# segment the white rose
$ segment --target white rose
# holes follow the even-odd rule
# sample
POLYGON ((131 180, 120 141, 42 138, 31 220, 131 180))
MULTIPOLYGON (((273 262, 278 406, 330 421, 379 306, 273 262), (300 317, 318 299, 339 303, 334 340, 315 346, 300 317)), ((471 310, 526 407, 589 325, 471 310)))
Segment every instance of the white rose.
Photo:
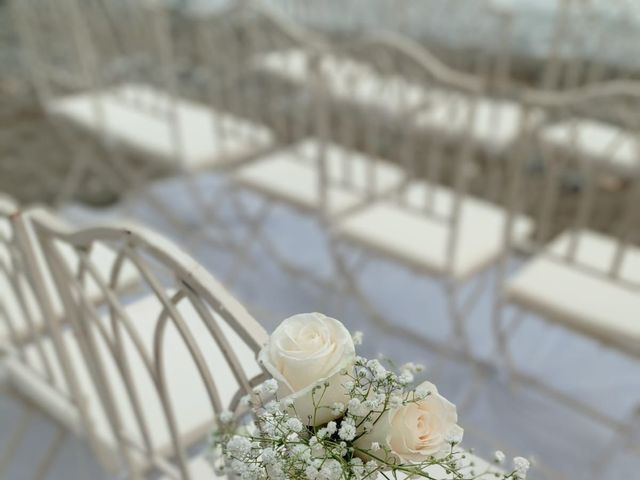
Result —
POLYGON ((319 313, 297 314, 284 320, 271 335, 269 343, 259 352, 259 359, 266 369, 279 383, 278 397, 293 400, 293 407, 298 417, 307 424, 318 425, 324 424, 338 416, 332 407, 335 402, 346 403, 348 397, 343 384, 349 379, 340 372, 353 366, 355 359, 355 348, 350 334, 341 322, 319 313), (317 385, 321 386, 314 394, 312 390, 317 385), (329 382, 329 387, 324 387, 324 382, 329 382), (314 402, 322 408, 315 409, 314 402))
POLYGON ((388 447, 393 455, 403 462, 421 462, 431 456, 435 456, 442 452, 447 446, 447 441, 454 433, 461 438, 463 430, 457 424, 457 416, 456 407, 450 402, 439 394, 436 387, 429 382, 424 382, 417 389, 427 390, 431 393, 422 400, 389 410, 376 422, 372 430, 356 440, 355 446, 364 450, 370 450, 372 444, 377 444, 388 447))

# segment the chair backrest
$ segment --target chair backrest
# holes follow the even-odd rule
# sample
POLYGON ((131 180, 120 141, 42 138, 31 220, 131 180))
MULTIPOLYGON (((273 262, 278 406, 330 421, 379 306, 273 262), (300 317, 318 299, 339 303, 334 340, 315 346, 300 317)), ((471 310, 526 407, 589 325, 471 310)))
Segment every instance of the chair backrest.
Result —
MULTIPOLYGON (((533 253, 543 253, 580 268, 590 269, 596 274, 624 283, 636 283, 635 288, 640 288, 640 273, 630 274, 624 263, 629 261, 640 242, 640 120, 637 112, 640 101, 640 85, 629 82, 608 82, 562 92, 524 91, 523 100, 528 111, 544 108, 550 120, 543 128, 528 132, 510 160, 511 173, 508 206, 511 219, 523 211, 536 220, 536 229, 529 248, 533 253)), ((513 247, 508 234, 506 240, 509 248, 513 247)), ((507 232, 514 224, 510 221, 507 232)))
MULTIPOLYGON (((376 93, 399 106, 400 120, 394 124, 373 110, 366 114, 363 143, 353 142, 375 160, 366 162, 368 171, 363 182, 351 183, 346 166, 343 175, 327 174, 321 175, 321 190, 330 191, 331 183, 345 185, 363 197, 362 207, 377 200, 390 200, 418 215, 427 215, 450 227, 446 255, 452 263, 462 200, 467 193, 469 185, 469 169, 474 158, 474 143, 470 134, 474 126, 477 103, 484 91, 484 83, 481 79, 455 71, 443 63, 423 46, 405 38, 391 34, 378 34, 367 38, 357 45, 350 46, 350 51, 359 52, 379 71, 387 73, 386 91, 376 93), (394 189, 383 188, 383 174, 388 162, 379 162, 374 158, 384 158, 401 168, 401 180, 394 189), (447 131, 423 130, 416 120, 420 115, 438 111, 435 119, 447 128, 450 124, 455 130, 452 137, 447 131), (416 188, 415 180, 425 180, 420 188, 416 188), (442 186, 448 186, 449 193, 443 194, 442 186)), ((325 212, 330 212, 331 198, 326 198, 325 212)), ((320 162, 327 171, 327 161, 320 156, 320 162)))
POLYGON ((558 2, 549 38, 548 50, 545 54, 545 63, 540 70, 542 75, 540 80, 542 88, 565 90, 622 77, 631 78, 637 67, 636 61, 638 49, 637 20, 639 11, 638 4, 632 0, 622 0, 611 4, 600 2, 589 2, 565 0, 558 2))
POLYGON ((226 290, 197 263, 174 245, 156 234, 137 227, 100 227, 74 231, 62 228, 37 210, 27 214, 36 240, 44 254, 70 316, 71 329, 78 340, 105 417, 96 421, 95 429, 102 441, 115 442, 131 476, 135 478, 148 468, 156 468, 172 478, 190 479, 186 450, 209 433, 215 414, 227 410, 239 412, 241 395, 249 392, 264 375, 255 358, 257 351, 267 340, 267 333, 226 290), (140 300, 128 302, 117 291, 125 264, 130 264, 138 272, 146 293, 140 300), (101 273, 88 254, 100 244, 107 245, 118 253, 108 272, 101 273), (80 263, 82 274, 92 282, 78 282, 78 275, 66 268, 60 253, 61 246, 73 249, 80 263), (100 308, 88 300, 87 283, 95 284, 104 295, 105 304, 100 308))
MULTIPOLYGON (((40 407, 71 431, 87 434, 90 443, 101 461, 100 452, 93 440, 88 420, 87 411, 67 354, 67 346, 62 339, 64 312, 48 277, 39 275, 42 258, 41 253, 24 245, 31 242, 29 228, 23 223, 21 213, 16 202, 9 198, 0 195, 0 298, 0 349, 6 353, 5 366, 11 387, 40 407)), ((44 211, 43 215, 51 216, 44 211)), ((52 223, 57 220, 51 217, 52 223)))
POLYGON ((42 321, 42 313, 36 300, 28 269, 21 251, 12 220, 13 216, 19 213, 19 205, 11 197, 0 195, 0 289, 3 293, 0 297, 0 348, 16 354, 24 365, 32 365, 36 362, 45 368, 47 381, 56 382, 52 371, 48 368, 47 353, 37 340, 34 348, 28 349, 24 346, 25 342, 35 338, 44 333, 46 325, 42 321))

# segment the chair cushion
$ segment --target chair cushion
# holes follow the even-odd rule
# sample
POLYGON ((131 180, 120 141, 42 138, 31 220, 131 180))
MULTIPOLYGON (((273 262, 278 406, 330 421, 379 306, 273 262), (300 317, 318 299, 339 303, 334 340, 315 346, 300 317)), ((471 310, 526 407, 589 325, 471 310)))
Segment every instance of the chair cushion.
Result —
MULTIPOLYGON (((520 133, 520 124, 524 111, 520 104, 509 100, 504 100, 487 97, 480 97, 475 100, 475 109, 473 123, 469 124, 469 110, 474 102, 469 96, 453 91, 434 89, 428 94, 428 106, 414 117, 413 123, 416 128, 429 132, 433 135, 442 136, 448 141, 459 141, 468 137, 480 148, 491 154, 504 154, 513 144, 517 140, 520 133)), ((543 118, 542 111, 537 111, 532 117, 527 128, 533 128, 541 122, 543 118)))
MULTIPOLYGON (((345 57, 328 54, 321 56, 321 69, 324 81, 322 86, 328 95, 337 99, 375 108, 390 114, 398 114, 409 109, 417 107, 426 100, 426 92, 421 86, 397 75, 384 75, 374 70, 372 65, 345 57)), ((303 85, 311 85, 312 73, 310 66, 310 54, 302 49, 273 51, 259 56, 253 60, 255 68, 283 78, 288 81, 303 85)))
POLYGON ((175 166, 177 161, 181 161, 187 169, 194 170, 235 162, 270 148, 275 140, 270 130, 245 119, 239 118, 181 98, 172 99, 167 93, 147 85, 124 84, 107 90, 89 92, 54 100, 47 105, 47 109, 54 115, 62 117, 92 132, 116 141, 175 166), (173 120, 173 105, 175 105, 175 124, 173 120), (96 110, 96 105, 100 105, 100 111, 96 110), (177 150, 178 143, 182 151, 177 150))
MULTIPOLYGON (((306 139, 286 149, 275 152, 251 164, 238 169, 235 173, 235 179, 241 184, 248 186, 265 194, 307 210, 315 211, 321 208, 321 198, 319 194, 320 174, 318 163, 318 153, 321 143, 314 139, 306 139)), ((366 186, 370 185, 369 172, 370 167, 375 164, 375 179, 373 183, 377 192, 381 194, 398 186, 402 180, 403 173, 400 168, 384 160, 375 158, 329 143, 326 147, 326 159, 327 171, 330 183, 327 193, 330 214, 337 214, 355 207, 365 200, 366 186), (344 174, 345 163, 351 167, 351 176, 344 174), (349 186, 345 181, 346 177, 350 179, 349 186)))
POLYGON ((591 231, 582 231, 579 235, 579 241, 574 263, 561 260, 567 254, 572 235, 565 233, 556 238, 544 251, 526 263, 518 273, 507 283, 506 290, 509 300, 527 309, 544 315, 548 320, 557 322, 571 329, 613 346, 632 355, 640 355, 640 253, 640 248, 628 247, 619 276, 627 285, 606 276, 616 249, 616 243, 613 238, 591 231))
POLYGON ((506 289, 509 300, 527 309, 544 315, 548 320, 553 321, 634 355, 640 355, 640 248, 628 247, 619 276, 627 285, 606 276, 616 249, 616 243, 613 238, 591 231, 581 231, 574 264, 563 261, 561 257, 566 256, 572 236, 568 233, 561 234, 541 253, 526 263, 507 284, 506 289))
MULTIPOLYGON (((45 327, 40 309, 34 293, 24 275, 18 276, 22 291, 24 295, 24 307, 21 306, 14 290, 5 275, 0 274, 0 303, 4 308, 4 313, 11 323, 16 338, 19 342, 28 340, 32 333, 25 317, 23 307, 29 311, 34 324, 35 333, 41 332, 45 327)), ((116 254, 113 250, 101 243, 96 243, 90 254, 90 259, 105 283, 109 283, 109 275, 116 258, 116 254)), ((117 290, 122 293, 134 290, 139 282, 139 275, 131 263, 125 262, 118 280, 117 290)), ((53 278, 49 275, 45 275, 45 282, 49 295, 52 300, 54 310, 59 318, 64 318, 64 308, 53 278)), ((70 270, 74 272, 78 272, 79 260, 76 254, 69 246, 60 245, 60 251, 70 270)), ((90 300, 97 304, 104 300, 103 292, 87 273, 87 295, 90 300)), ((3 319, 0 323, 0 345, 10 340, 9 327, 3 319)), ((0 307, 0 318, 4 315, 0 307)), ((0 247, 1 251, 5 247, 0 247)))
MULTIPOLYGON (((163 336, 161 362, 165 369, 164 377, 181 439, 185 447, 204 438, 212 430, 214 414, 213 408, 197 369, 176 327, 169 321, 163 336)), ((131 372, 131 382, 135 387, 155 450, 160 455, 169 455, 172 449, 171 439, 162 407, 153 382, 130 337, 123 333, 123 352, 117 356, 125 360, 131 372)), ((212 339, 211 335, 191 304, 183 303, 178 304, 178 309, 201 351, 218 391, 223 405, 228 405, 239 387, 221 350, 212 339)), ((64 345, 86 400, 97 438, 110 454, 111 461, 116 462, 116 445, 98 393, 94 387, 83 355, 73 333, 69 328, 63 335, 64 345)), ((149 359, 153 362, 154 335, 162 307, 154 296, 148 296, 126 307, 129 316, 149 359)), ((112 386, 113 395, 122 419, 122 424, 129 436, 142 446, 142 439, 128 395, 117 368, 104 343, 100 342, 98 350, 106 366, 105 370, 112 386)), ((55 417, 61 410, 48 407, 59 404, 59 397, 68 391, 61 368, 54 354, 52 340, 46 339, 41 342, 49 357, 56 360, 50 363, 61 386, 60 391, 48 388, 48 395, 40 395, 32 400, 55 417)), ((260 373, 255 354, 225 322, 217 318, 217 322, 231 346, 231 350, 236 353, 244 370, 250 378, 260 373)), ((42 384, 43 368, 36 360, 31 374, 42 384)), ((27 350, 27 357, 37 359, 35 345, 30 345, 27 350)), ((101 323, 108 329, 112 329, 106 314, 101 323)), ((10 379, 18 383, 25 383, 23 379, 13 379, 9 371, 10 379)))
POLYGON ((635 134, 614 125, 595 120, 575 118, 569 120, 552 124, 542 129, 539 134, 540 141, 545 145, 566 152, 574 151, 581 157, 593 162, 597 166, 606 168, 620 175, 637 177, 640 167, 640 152, 635 134))
MULTIPOLYGON (((395 201, 382 201, 345 218, 336 224, 336 231, 347 239, 357 242, 416 268, 438 275, 451 275, 456 281, 468 278, 496 260, 503 251, 503 241, 506 213, 500 208, 492 204, 466 195, 462 201, 457 238, 454 251, 452 269, 448 272, 446 254, 452 231, 449 219, 455 195, 453 191, 445 187, 432 185, 425 182, 414 182, 406 192, 407 205, 403 205, 395 201), (433 195, 433 214, 418 211, 429 194, 433 195)), ((528 218, 520 217, 516 220, 514 240, 521 241, 532 231, 532 223, 528 218)))

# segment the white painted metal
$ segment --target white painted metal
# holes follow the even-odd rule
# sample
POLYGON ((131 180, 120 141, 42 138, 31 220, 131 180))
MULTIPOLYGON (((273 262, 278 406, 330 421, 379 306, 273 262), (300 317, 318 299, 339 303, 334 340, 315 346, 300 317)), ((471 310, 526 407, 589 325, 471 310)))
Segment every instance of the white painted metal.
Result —
MULTIPOLYGON (((63 352, 68 363, 51 361, 51 367, 74 379, 87 411, 88 424, 96 446, 106 464, 112 467, 123 466, 130 477, 137 478, 154 469, 176 478, 190 479, 186 448, 208 436, 215 412, 238 409, 238 390, 248 392, 263 375, 254 355, 267 338, 263 329, 221 285, 176 246, 151 232, 134 227, 101 227, 76 231, 65 229, 42 211, 33 210, 23 215, 24 221, 31 224, 35 238, 42 249, 66 308, 71 312, 69 330, 54 329, 56 341, 43 344, 45 351, 63 352), (100 288, 106 299, 105 309, 96 308, 87 298, 86 289, 65 265, 60 250, 60 243, 73 248, 86 274, 100 288), (128 304, 117 292, 123 265, 128 262, 133 265, 149 293, 140 300, 128 304), (118 257, 107 274, 100 273, 88 254, 99 243, 107 244, 118 251, 118 257)), ((37 399, 48 404, 55 404, 54 395, 44 391, 37 399)), ((36 371, 32 379, 35 388, 40 372, 36 371)))

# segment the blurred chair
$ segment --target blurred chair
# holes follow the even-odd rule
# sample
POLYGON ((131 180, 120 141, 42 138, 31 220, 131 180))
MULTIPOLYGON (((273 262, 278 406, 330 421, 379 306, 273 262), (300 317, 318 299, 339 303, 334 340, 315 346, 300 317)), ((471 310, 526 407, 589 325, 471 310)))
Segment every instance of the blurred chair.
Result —
MULTIPOLYGON (((631 424, 626 425, 533 377, 514 363, 509 351, 509 337, 513 336, 528 314, 535 314, 550 323, 586 336, 598 343, 635 357, 640 356, 640 209, 640 173, 637 107, 640 96, 640 86, 632 84, 612 82, 559 93, 529 91, 523 94, 530 108, 544 107, 563 128, 564 143, 560 149, 545 135, 532 135, 524 147, 541 156, 542 173, 525 168, 526 154, 515 155, 513 159, 509 200, 509 220, 505 233, 506 250, 511 252, 501 264, 500 275, 504 279, 503 292, 499 295, 495 317, 498 342, 504 362, 514 377, 538 386, 558 399, 627 435, 631 424), (513 234, 522 211, 536 219, 536 231, 527 250, 531 255, 511 276, 507 276, 507 260, 514 252, 513 234), (585 135, 584 123, 599 117, 609 119, 607 139, 597 135, 585 135), (626 176, 630 180, 607 192, 601 179, 613 173, 626 176), (621 169, 612 152, 617 145, 624 148, 626 162, 621 169), (571 186, 562 181, 568 173, 578 179, 571 186), (589 141, 589 151, 585 150, 585 141, 589 141), (508 312, 506 306, 514 307, 515 311, 508 312)), ((607 457, 613 450, 607 449, 605 454, 594 461, 594 468, 599 471, 607 457)), ((640 411, 635 412, 637 425, 640 411)))
MULTIPOLYGON (((409 115, 403 131, 405 135, 395 149, 396 160, 404 167, 402 184, 390 194, 371 191, 366 195, 368 203, 362 210, 328 220, 334 242, 334 251, 340 269, 352 291, 364 302, 370 312, 376 312, 374 304, 366 296, 358 284, 358 266, 351 265, 340 252, 342 246, 348 244, 400 262, 416 272, 428 274, 442 281, 456 344, 465 355, 471 355, 464 324, 487 282, 481 277, 467 298, 461 298, 461 288, 498 260, 503 253, 502 236, 507 213, 500 207, 469 193, 469 168, 476 147, 471 133, 477 113, 476 103, 483 93, 483 84, 479 79, 453 71, 440 62, 422 47, 405 40, 384 35, 372 42, 380 48, 385 47, 396 61, 409 63, 420 72, 426 89, 458 89, 468 96, 469 102, 464 121, 466 134, 460 136, 459 141, 452 143, 440 135, 423 137, 409 115)), ((532 222, 525 217, 518 217, 513 235, 515 242, 524 240, 532 229, 532 222)), ((326 174, 321 177, 329 184, 331 177, 326 174)), ((453 111, 457 106, 452 102, 448 107, 453 111)))
MULTIPOLYGON (((19 205, 9 198, 0 195, 0 358, 3 374, 0 384, 1 391, 17 398, 24 409, 16 428, 9 436, 0 463, 0 476, 4 477, 15 453, 19 447, 38 409, 51 414, 62 425, 41 458, 34 458, 35 478, 44 478, 62 444, 66 431, 80 432, 84 411, 83 401, 74 389, 73 379, 65 379, 54 366, 69 364, 64 351, 58 357, 51 347, 57 340, 56 333, 69 318, 69 311, 65 309, 53 278, 47 271, 37 277, 32 276, 31 264, 44 262, 44 252, 36 247, 31 250, 31 257, 24 254, 22 236, 30 238, 32 232, 27 225, 21 234, 15 226, 20 216, 19 205), (63 395, 48 402, 47 392, 52 389, 65 391, 63 395), (50 302, 44 307, 40 300, 40 294, 46 295, 50 302), (38 372, 38 378, 26 374, 38 372)), ((87 288, 87 301, 95 305, 106 299, 94 283, 87 282, 77 258, 65 247, 59 251, 66 268, 87 288)), ((117 258, 115 253, 103 245, 88 253, 97 270, 105 275, 117 258)), ((122 271, 122 280, 118 287, 119 294, 130 292, 137 279, 129 264, 124 264, 122 271)))
POLYGON ((30 271, 45 313, 50 334, 9 353, 5 361, 10 385, 66 428, 88 438, 99 459, 108 470, 123 473, 129 478, 146 478, 147 474, 158 474, 175 479, 192 479, 202 459, 193 452, 209 436, 216 414, 226 410, 240 412, 239 398, 265 378, 255 358, 256 351, 267 341, 266 332, 222 286, 176 246, 153 233, 134 227, 99 227, 81 230, 67 229, 45 211, 34 209, 14 218, 25 257, 30 260, 30 271), (117 292, 126 265, 131 265, 144 285, 146 296, 128 302, 117 292), (52 302, 38 274, 48 270, 68 314, 69 328, 64 328, 54 319, 52 302), (86 275, 107 300, 104 308, 96 307, 89 297, 90 291, 68 266, 63 253, 72 251, 86 275), (109 270, 102 273, 89 254, 100 245, 108 246, 119 253, 109 270), (35 261, 34 248, 43 250, 46 262, 35 261), (46 361, 30 363, 24 359, 45 355, 46 361))
MULTIPOLYGON (((133 4, 100 0, 80 3, 74 0, 66 0, 58 13, 50 6, 42 9, 30 2, 14 2, 15 17, 23 40, 25 60, 31 71, 35 88, 55 130, 66 140, 74 144, 77 161, 71 168, 68 184, 63 185, 61 197, 69 199, 86 171, 109 184, 118 195, 133 190, 143 191, 149 204, 182 230, 186 228, 179 213, 172 211, 170 202, 145 188, 150 179, 172 172, 185 175, 185 192, 203 217, 202 223, 210 223, 215 214, 212 200, 194 179, 195 173, 203 169, 229 168, 273 148, 276 139, 269 129, 229 111, 222 112, 219 107, 232 108, 228 100, 234 96, 227 93, 237 79, 237 57, 229 68, 234 77, 225 71, 225 55, 211 55, 212 50, 226 52, 228 45, 239 40, 229 35, 205 36, 206 29, 194 27, 193 39, 199 49, 209 52, 211 61, 190 69, 188 60, 194 53, 181 44, 176 46, 172 28, 174 19, 166 7, 156 3, 133 4), (59 53, 70 68, 64 69, 53 59, 47 42, 48 36, 66 41, 69 50, 59 53), (106 159, 84 150, 80 139, 96 138, 106 153, 106 159), (48 29, 38 29, 41 23, 52 23, 63 31, 54 36, 48 29), (185 83, 195 90, 183 93, 185 83), (198 77, 185 82, 177 81, 189 76, 198 77), (214 38, 219 44, 209 44, 214 38), (204 99, 193 102, 192 97, 204 99)), ((234 14, 234 10, 209 23, 212 28, 224 25, 224 20, 234 14)))
POLYGON ((578 116, 556 120, 551 119, 539 132, 540 142, 545 150, 552 151, 558 156, 578 156, 591 163, 598 164, 594 167, 602 171, 608 171, 612 174, 622 179, 637 177, 640 164, 640 153, 638 149, 636 132, 621 125, 607 120, 602 120, 602 114, 606 115, 606 111, 600 112, 592 112, 599 115, 600 119, 596 117, 578 116))
MULTIPOLYGON (((20 213, 20 207, 13 199, 0 195, 0 261, 2 262, 0 276, 0 315, 4 320, 0 325, 0 348, 4 345, 18 345, 29 341, 39 335, 48 333, 46 321, 38 307, 38 303, 28 277, 26 267, 19 251, 19 247, 11 222, 11 217, 20 213)), ((116 258, 116 253, 102 244, 90 252, 91 259, 102 274, 108 272, 116 258)), ((54 281, 48 273, 43 278, 44 285, 52 299, 52 306, 57 318, 62 321, 66 320, 66 313, 60 298, 55 294, 56 290, 54 281)), ((137 286, 138 278, 130 265, 125 265, 122 275, 122 279, 118 287, 121 294, 134 292, 137 286)), ((80 281, 86 281, 83 271, 73 252, 66 248, 62 248, 61 253, 68 267, 80 281)), ((89 284, 87 288, 87 297, 93 304, 100 304, 106 300, 95 284, 89 284)), ((35 250, 38 261, 43 261, 43 253, 39 250, 35 250)), ((60 220, 61 224, 67 224, 60 220)))

